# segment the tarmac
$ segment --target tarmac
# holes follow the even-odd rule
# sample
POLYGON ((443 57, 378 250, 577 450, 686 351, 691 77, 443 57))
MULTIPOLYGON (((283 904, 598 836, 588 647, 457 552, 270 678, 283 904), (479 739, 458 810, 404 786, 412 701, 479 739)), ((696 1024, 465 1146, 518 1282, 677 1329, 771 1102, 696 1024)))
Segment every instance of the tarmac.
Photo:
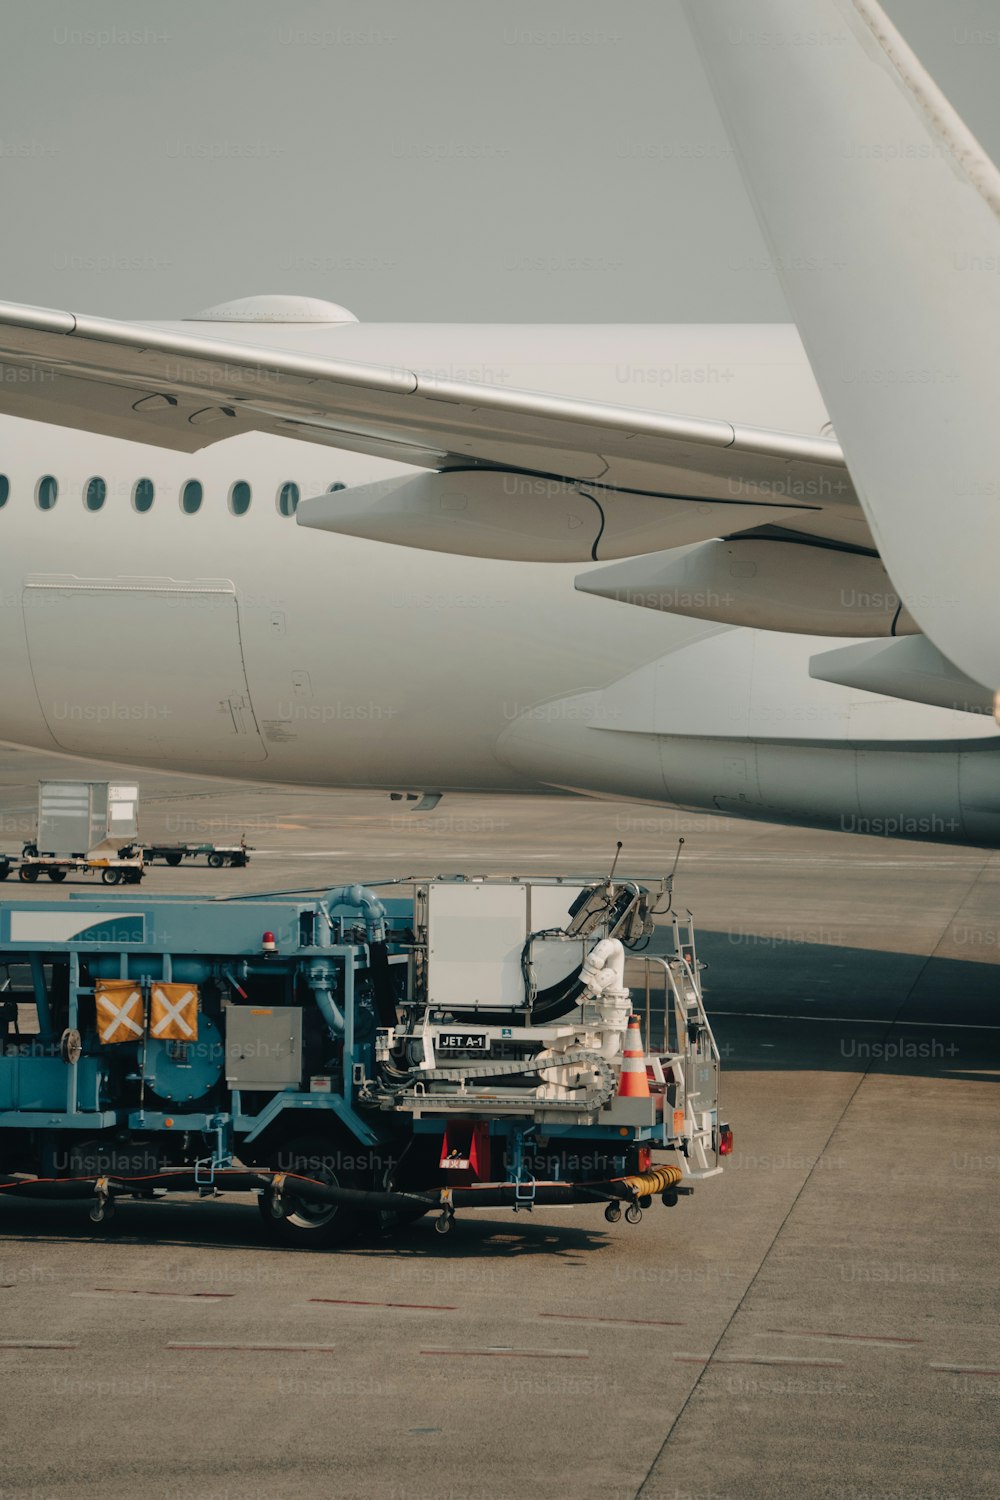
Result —
MULTIPOLYGON (((94 1226, 81 1205, 0 1202, 0 1397, 6 1417, 0 1500, 290 1500, 315 1496, 383 1500, 792 1500, 985 1500, 1000 1493, 998 1292, 1000 855, 991 851, 907 844, 566 798, 447 798, 430 813, 379 795, 252 787, 140 773, 144 837, 254 845, 246 870, 153 867, 142 891, 210 894, 284 890, 426 873, 605 873, 621 839, 619 872, 648 879, 669 868, 684 837, 675 894, 697 916, 709 1009, 723 1058, 725 1108, 737 1145, 724 1173, 669 1210, 656 1203, 637 1226, 607 1224, 598 1208, 465 1213, 445 1238, 425 1219, 393 1237, 369 1237, 338 1253, 270 1248, 250 1198, 121 1205, 110 1224, 94 1226)), ((0 750, 0 849, 15 853, 32 830, 38 776, 109 777, 106 768, 0 750)), ((28 886, 8 880, 0 900, 62 900, 80 884, 28 886)))

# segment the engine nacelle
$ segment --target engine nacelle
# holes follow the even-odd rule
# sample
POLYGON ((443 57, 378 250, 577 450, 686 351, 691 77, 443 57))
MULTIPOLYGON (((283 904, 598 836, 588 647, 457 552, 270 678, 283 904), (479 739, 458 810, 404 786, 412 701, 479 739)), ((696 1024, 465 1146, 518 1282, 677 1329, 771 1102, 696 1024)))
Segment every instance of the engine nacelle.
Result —
POLYGON ((894 699, 808 677, 818 638, 721 629, 602 688, 530 709, 509 724, 498 744, 498 754, 521 773, 565 790, 637 801, 845 831, 996 846, 1000 841, 1000 735, 991 715, 956 696, 948 708, 894 699))

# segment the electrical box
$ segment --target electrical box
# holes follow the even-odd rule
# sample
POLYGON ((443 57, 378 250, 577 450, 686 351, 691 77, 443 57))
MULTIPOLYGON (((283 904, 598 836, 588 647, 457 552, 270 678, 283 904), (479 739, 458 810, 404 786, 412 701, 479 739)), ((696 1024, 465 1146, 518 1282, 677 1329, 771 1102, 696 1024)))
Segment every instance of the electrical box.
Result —
POLYGON ((427 1003, 437 1009, 513 1009, 525 1004, 520 958, 526 935, 527 890, 523 885, 506 886, 471 883, 439 883, 428 887, 427 1003))
POLYGON ((247 1091, 275 1089, 300 1084, 302 1070, 302 1007, 268 1007, 242 1005, 227 1007, 224 1013, 226 1026, 226 1081, 230 1087, 247 1091))
MULTIPOLYGON (((517 882, 464 882, 440 881, 426 886, 427 934, 427 1000, 436 1010, 517 1009, 525 1004, 525 983, 522 959, 530 932, 563 927, 568 920, 569 907, 581 887, 517 882)), ((540 988, 559 980, 580 964, 586 948, 580 943, 533 944, 530 956, 540 988)))

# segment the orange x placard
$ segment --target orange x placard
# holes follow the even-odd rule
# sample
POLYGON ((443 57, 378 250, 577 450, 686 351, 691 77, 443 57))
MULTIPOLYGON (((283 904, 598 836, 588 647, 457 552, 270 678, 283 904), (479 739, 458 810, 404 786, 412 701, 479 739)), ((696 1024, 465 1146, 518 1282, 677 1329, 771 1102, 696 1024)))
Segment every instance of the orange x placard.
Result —
POLYGON ((154 983, 151 991, 150 1036, 159 1040, 192 1041, 197 1039, 198 989, 196 985, 169 983, 154 983))
POLYGON ((98 980, 95 985, 95 993, 98 1033, 101 1044, 120 1043, 141 1039, 143 1032, 144 1011, 142 992, 139 984, 126 980, 98 980))

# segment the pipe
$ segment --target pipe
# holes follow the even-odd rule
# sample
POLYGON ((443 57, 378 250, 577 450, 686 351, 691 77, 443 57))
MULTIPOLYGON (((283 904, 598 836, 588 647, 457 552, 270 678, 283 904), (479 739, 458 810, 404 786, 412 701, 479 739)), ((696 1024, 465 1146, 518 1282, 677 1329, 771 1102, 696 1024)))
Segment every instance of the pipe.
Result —
POLYGON ((77 1181, 70 1179, 49 1181, 45 1179, 21 1181, 1 1184, 3 1196, 10 1194, 17 1197, 42 1198, 57 1200, 76 1200, 94 1198, 96 1178, 91 1178, 85 1181, 77 1181))
MULTIPOLYGON (((0 1197, 8 1194, 40 1198, 84 1198, 94 1196, 98 1179, 105 1178, 110 1196, 148 1193, 157 1188, 189 1192, 197 1191, 209 1185, 204 1179, 199 1180, 193 1169, 179 1168, 138 1175, 134 1177, 96 1173, 86 1176, 56 1178, 0 1177, 0 1197)), ((261 1186, 262 1180, 255 1172, 241 1168, 231 1169, 218 1169, 214 1175, 216 1185, 225 1177, 224 1186, 231 1191, 252 1191, 261 1186)))
MULTIPOLYGON (((234 1191, 278 1191, 288 1199, 359 1205, 363 1208, 424 1212, 437 1208, 506 1208, 522 1203, 523 1184, 503 1182, 431 1188, 422 1192, 349 1188, 274 1169, 219 1168, 211 1185, 234 1191)), ((626 1199, 632 1201, 666 1191, 680 1183, 684 1173, 676 1166, 660 1166, 647 1172, 601 1182, 537 1182, 532 1185, 531 1202, 538 1205, 577 1205, 626 1199)), ((54 1179, 0 1178, 0 1196, 10 1193, 20 1197, 79 1201, 96 1197, 99 1179, 92 1177, 54 1179)), ((130 1178, 105 1178, 107 1198, 142 1197, 157 1187, 175 1191, 194 1192, 210 1185, 197 1179, 194 1170, 179 1168, 130 1178)))
POLYGON ((345 1029, 345 1015, 333 997, 332 990, 335 980, 335 972, 330 964, 319 962, 309 966, 308 979, 312 993, 332 1038, 337 1041, 343 1036, 345 1029))
POLYGON ((511 1182, 453 1187, 449 1195, 452 1206, 456 1208, 502 1208, 531 1203, 541 1206, 575 1205, 608 1202, 614 1195, 605 1184, 579 1184, 568 1182, 535 1183, 530 1200, 518 1197, 517 1188, 524 1190, 524 1185, 511 1182))
POLYGON ((641 1174, 628 1176, 614 1181, 619 1184, 635 1197, 651 1196, 664 1191, 680 1183, 683 1177, 683 1172, 679 1167, 672 1165, 661 1165, 641 1174))
POLYGON ((279 1188, 286 1196, 338 1203, 354 1203, 375 1208, 411 1209, 417 1207, 424 1209, 436 1207, 440 1204, 439 1190, 433 1190, 437 1195, 386 1190, 372 1191, 343 1187, 290 1173, 275 1173, 270 1177, 258 1176, 257 1185, 266 1189, 272 1188, 275 1178, 280 1179, 279 1188))
MULTIPOLYGON (((468 1184, 446 1188, 433 1187, 425 1192, 373 1191, 343 1187, 292 1173, 273 1173, 280 1181, 281 1189, 287 1196, 388 1208, 437 1207, 449 1200, 454 1207, 491 1207, 506 1206, 518 1200, 518 1190, 524 1186, 515 1182, 468 1184)), ((636 1198, 655 1195, 681 1183, 684 1174, 679 1167, 664 1164, 645 1173, 601 1182, 537 1182, 533 1184, 533 1202, 540 1204, 567 1204, 608 1201, 617 1198, 636 1198)), ((264 1188, 272 1187, 272 1179, 261 1174, 257 1184, 264 1188)))
POLYGON ((377 942, 384 941, 385 937, 387 914, 384 906, 374 891, 360 884, 329 889, 324 899, 330 913, 338 906, 344 906, 365 912, 367 935, 370 941, 377 942))
MULTIPOLYGON (((449 1201, 455 1207, 504 1207, 515 1203, 518 1185, 514 1182, 459 1186, 448 1188, 434 1187, 424 1193, 407 1193, 395 1191, 371 1191, 342 1187, 287 1173, 280 1175, 280 1189, 286 1197, 337 1203, 352 1203, 371 1208, 422 1209, 442 1207, 449 1201)), ((533 1201, 539 1204, 568 1204, 606 1201, 614 1195, 605 1184, 585 1185, 564 1182, 536 1184, 533 1201)), ((270 1187, 270 1179, 261 1179, 261 1186, 270 1187)))
POLYGON ((54 1030, 49 995, 46 987, 43 963, 39 953, 32 953, 29 959, 40 1038, 46 1042, 54 1041, 54 1030))
POLYGON ((583 962, 579 976, 586 986, 587 993, 595 998, 608 994, 615 996, 627 996, 624 980, 625 953, 621 941, 614 938, 605 938, 592 949, 583 962))

